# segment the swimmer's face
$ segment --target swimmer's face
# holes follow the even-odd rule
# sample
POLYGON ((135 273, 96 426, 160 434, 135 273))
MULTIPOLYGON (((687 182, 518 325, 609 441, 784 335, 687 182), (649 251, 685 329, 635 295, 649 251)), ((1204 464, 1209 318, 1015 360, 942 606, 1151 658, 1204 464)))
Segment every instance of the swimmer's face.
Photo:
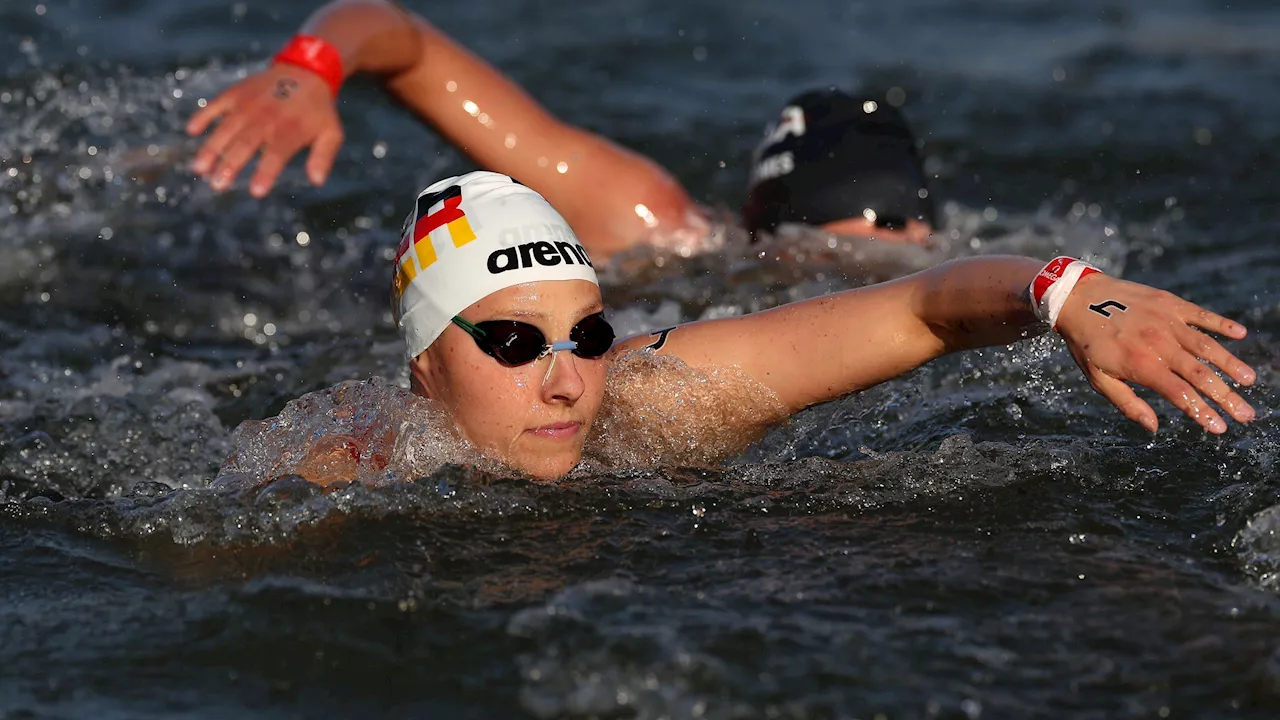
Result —
MULTIPOLYGON (((581 460, 584 441, 598 412, 603 398, 607 357, 589 361, 564 350, 521 366, 505 367, 484 352, 467 332, 452 323, 427 350, 411 362, 414 391, 441 402, 450 412, 462 435, 487 455, 537 479, 556 479, 571 471, 581 460)), ((491 294, 458 314, 471 324, 495 320, 514 320, 537 326, 550 343, 569 339, 571 330, 580 320, 603 310, 598 286, 583 280, 534 282, 513 286, 491 294)))
POLYGON ((908 219, 905 227, 886 227, 878 226, 875 221, 862 216, 858 216, 825 223, 819 226, 824 231, 843 236, 873 238, 888 242, 925 243, 934 230, 929 224, 915 219, 908 219))

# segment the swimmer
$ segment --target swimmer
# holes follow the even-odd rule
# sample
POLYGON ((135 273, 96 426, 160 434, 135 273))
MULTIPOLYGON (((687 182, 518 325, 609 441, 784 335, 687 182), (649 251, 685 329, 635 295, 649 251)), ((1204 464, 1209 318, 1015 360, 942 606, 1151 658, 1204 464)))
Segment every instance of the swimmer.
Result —
MULTIPOLYGON (((337 0, 315 12, 269 68, 234 85, 193 115, 186 131, 198 136, 219 122, 194 159, 193 170, 222 192, 256 155, 259 163, 248 185, 253 196, 265 197, 292 156, 309 147, 306 174, 315 185, 324 184, 344 137, 335 101, 344 79, 357 72, 378 75, 395 96, 483 168, 514 176, 544 196, 569 222, 597 261, 647 241, 672 249, 705 249, 711 225, 708 212, 700 208, 669 173, 651 160, 591 132, 558 120, 506 76, 424 20, 386 0, 337 0)), ((756 149, 742 221, 752 234, 788 223, 815 226, 836 234, 908 242, 925 242, 934 224, 934 210, 911 132, 900 112, 887 104, 830 90, 803 93, 788 103, 756 149)))
MULTIPOLYGON (((1212 368, 1218 368, 1237 384, 1251 385, 1256 373, 1200 329, 1240 340, 1246 328, 1161 290, 1107 276, 1077 259, 1059 258, 1049 263, 1022 257, 986 257, 955 260, 898 280, 798 302, 740 317, 696 322, 615 342, 590 256, 560 214, 535 191, 503 175, 480 171, 439 181, 424 190, 406 221, 393 268, 392 297, 397 325, 406 344, 412 391, 446 411, 454 432, 482 456, 524 475, 543 480, 559 479, 579 465, 592 442, 624 442, 624 437, 677 438, 680 452, 666 456, 671 463, 696 464, 722 460, 758 439, 769 427, 800 411, 885 382, 946 354, 979 347, 1013 344, 1055 328, 1092 386, 1131 420, 1154 433, 1158 416, 1128 383, 1151 388, 1213 434, 1228 429, 1217 407, 1238 422, 1251 422, 1256 413, 1212 368), (683 368, 727 378, 713 396, 694 399, 689 389, 663 379, 683 368), (742 412, 718 412, 735 396, 752 396, 766 399, 742 412), (732 437, 737 443, 719 444, 719 459, 697 454, 715 437, 732 437), (596 432, 601 417, 610 417, 608 432, 596 432), (540 228, 541 239, 528 240, 529 227, 540 228)), ((303 472, 309 480, 327 484, 333 476, 303 472)))

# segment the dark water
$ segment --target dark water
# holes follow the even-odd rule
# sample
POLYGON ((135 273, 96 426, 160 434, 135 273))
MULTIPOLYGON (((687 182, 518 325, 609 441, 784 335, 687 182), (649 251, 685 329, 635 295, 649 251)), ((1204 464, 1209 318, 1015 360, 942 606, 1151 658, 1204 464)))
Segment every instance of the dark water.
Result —
MULTIPOLYGON (((349 141, 329 187, 311 190, 295 167, 267 202, 211 193, 180 170, 191 149, 179 130, 195 103, 251 69, 306 15, 309 3, 126 0, 0 4, 0 717, 228 717, 232 716, 870 718, 1274 718, 1280 710, 1280 438, 1275 415, 1280 343, 1280 155, 1280 11, 1272 1, 1052 2, 999 0, 471 3, 410 3, 515 76, 559 114, 655 156, 707 203, 736 207, 757 131, 791 93, 823 83, 893 92, 923 134, 953 253, 1090 251, 1130 278, 1161 285, 1247 323, 1253 335, 1233 348, 1259 370, 1259 386, 1244 393, 1263 418, 1214 440, 1159 404, 1165 424, 1153 440, 1103 404, 1054 340, 954 357, 862 395, 808 411, 724 470, 637 471, 543 486, 455 470, 385 489, 351 487, 328 495, 285 481, 258 493, 207 490, 239 421, 274 414, 287 399, 349 378, 400 377, 398 344, 386 308, 386 260, 408 200, 427 180, 468 166, 370 84, 354 83, 343 96, 349 141)), ((625 330, 750 309, 860 282, 829 259, 786 269, 746 255, 672 263, 606 291, 625 330)))

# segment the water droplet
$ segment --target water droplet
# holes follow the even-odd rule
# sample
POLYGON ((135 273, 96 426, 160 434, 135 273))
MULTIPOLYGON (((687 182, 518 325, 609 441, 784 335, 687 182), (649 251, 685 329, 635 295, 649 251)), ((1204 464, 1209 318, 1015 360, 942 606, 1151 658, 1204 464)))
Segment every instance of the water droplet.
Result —
POLYGON ((634 209, 638 217, 640 217, 645 223, 647 227, 655 227, 658 223, 655 216, 653 214, 644 204, 637 204, 634 209))

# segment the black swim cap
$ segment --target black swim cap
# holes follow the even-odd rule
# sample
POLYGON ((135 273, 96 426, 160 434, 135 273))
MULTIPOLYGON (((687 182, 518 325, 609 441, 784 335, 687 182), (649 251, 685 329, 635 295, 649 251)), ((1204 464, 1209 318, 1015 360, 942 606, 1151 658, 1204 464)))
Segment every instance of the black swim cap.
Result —
POLYGON ((747 199, 742 211, 747 230, 769 230, 788 222, 818 225, 849 218, 874 215, 878 225, 899 228, 908 219, 918 219, 935 227, 935 214, 913 136, 900 110, 876 99, 855 97, 835 89, 806 92, 788 102, 777 122, 768 128, 755 152, 747 199))

